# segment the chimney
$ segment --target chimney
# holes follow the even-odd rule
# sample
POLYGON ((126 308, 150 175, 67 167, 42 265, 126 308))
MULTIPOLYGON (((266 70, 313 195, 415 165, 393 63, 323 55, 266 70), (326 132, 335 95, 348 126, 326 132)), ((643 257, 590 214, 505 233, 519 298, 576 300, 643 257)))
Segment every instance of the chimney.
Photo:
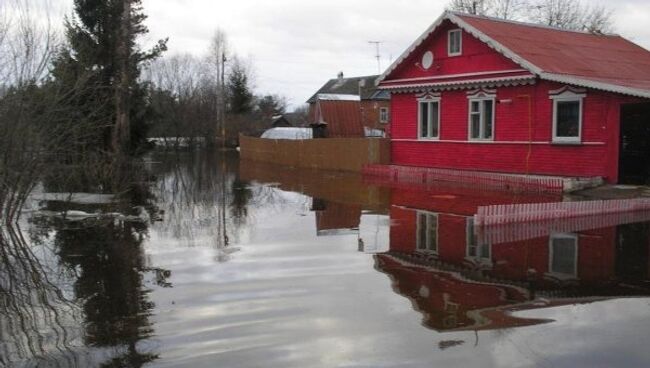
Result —
POLYGON ((338 73, 338 78, 339 82, 343 80, 344 78, 344 74, 342 71, 338 73))

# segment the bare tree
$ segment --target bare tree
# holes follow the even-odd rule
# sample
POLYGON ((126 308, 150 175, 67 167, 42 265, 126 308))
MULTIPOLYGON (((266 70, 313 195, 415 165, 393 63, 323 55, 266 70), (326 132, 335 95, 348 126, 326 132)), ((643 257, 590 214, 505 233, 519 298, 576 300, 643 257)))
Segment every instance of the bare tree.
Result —
POLYGON ((583 17, 583 24, 582 29, 588 32, 597 34, 604 33, 614 33, 613 16, 613 11, 606 8, 602 6, 592 6, 587 13, 583 17))
POLYGON ((46 101, 35 92, 36 86, 42 83, 55 51, 57 36, 49 21, 47 1, 11 0, 0 5, 2 10, 0 17, 0 75, 2 79, 0 91, 0 213, 6 222, 12 221, 36 182, 36 178, 41 171, 41 166, 44 150, 50 150, 55 142, 58 134, 38 119, 51 111, 56 111, 59 96, 52 96, 46 101), (49 140, 44 136, 47 128, 52 136, 49 140))
POLYGON ((506 19, 516 19, 521 18, 525 3, 524 0, 452 0, 449 6, 450 10, 461 12, 469 14, 480 15, 495 17, 506 19))
POLYGON ((60 39, 51 22, 49 1, 45 0, 30 1, 26 0, 9 0, 0 4, 0 76, 4 85, 23 85, 31 83, 37 83, 44 78, 60 39))
POLYGON ((490 6, 489 15, 495 17, 504 19, 515 20, 522 19, 524 15, 523 12, 525 9, 525 0, 492 0, 490 6))
POLYGON ((608 33, 612 31, 612 18, 613 12, 601 6, 590 5, 578 0, 538 0, 531 3, 529 7, 529 20, 534 22, 551 26, 574 30, 586 31, 594 33, 608 33))
POLYGON ((488 15, 487 11, 489 7, 490 0, 452 0, 449 5, 449 9, 451 10, 469 14, 478 15, 488 15))

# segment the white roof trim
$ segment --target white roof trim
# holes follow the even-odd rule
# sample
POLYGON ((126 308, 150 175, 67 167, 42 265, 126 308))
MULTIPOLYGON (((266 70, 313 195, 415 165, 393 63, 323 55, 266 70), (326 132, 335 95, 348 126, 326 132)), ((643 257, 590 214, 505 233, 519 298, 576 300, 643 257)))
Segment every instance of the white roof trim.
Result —
POLYGON ((531 72, 539 75, 542 71, 542 69, 529 62, 498 42, 464 21, 454 13, 449 13, 448 19, 489 46, 490 47, 508 58, 525 69, 531 72))
POLYGON ((361 101, 361 100, 360 96, 356 95, 336 94, 318 94, 317 96, 317 100, 334 101, 361 101))
POLYGON ((378 87, 383 90, 389 90, 409 88, 420 88, 424 87, 433 88, 437 87, 441 88, 457 86, 474 86, 480 84, 490 84, 494 83, 497 84, 505 82, 531 82, 535 80, 536 76, 532 74, 526 75, 495 78, 480 79, 464 80, 441 82, 420 83, 388 85, 378 87))
POLYGON ((449 12, 444 12, 432 25, 409 46, 405 52, 400 55, 382 75, 376 80, 376 84, 379 84, 381 82, 391 73, 419 46, 424 42, 429 35, 435 31, 444 20, 448 19, 449 12))
POLYGON ((524 69, 514 69, 510 70, 499 70, 480 72, 469 73, 451 74, 431 76, 399 79, 393 79, 386 82, 391 84, 398 83, 406 82, 429 81, 443 79, 455 79, 467 77, 474 77, 494 75, 519 73, 528 72, 528 70, 524 69))
POLYGON ((593 89, 633 96, 637 97, 650 98, 650 91, 617 85, 585 79, 578 76, 564 75, 544 72, 540 74, 540 78, 551 81, 562 83, 570 84, 593 89))

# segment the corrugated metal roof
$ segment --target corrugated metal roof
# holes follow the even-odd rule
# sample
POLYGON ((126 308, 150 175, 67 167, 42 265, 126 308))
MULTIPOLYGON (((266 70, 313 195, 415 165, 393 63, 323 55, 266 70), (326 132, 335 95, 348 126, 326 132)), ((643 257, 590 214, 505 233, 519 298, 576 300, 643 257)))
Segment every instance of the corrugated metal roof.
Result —
POLYGON ((318 100, 317 105, 317 114, 316 118, 318 123, 325 123, 327 126, 327 136, 331 138, 364 137, 364 132, 361 117, 359 101, 330 101, 318 100))
POLYGON ((626 39, 617 35, 604 35, 573 31, 539 25, 451 12, 446 12, 414 42, 378 80, 384 83, 388 82, 390 75, 406 58, 423 44, 445 20, 449 20, 524 68, 542 79, 642 97, 650 98, 650 52, 626 39))
POLYGON ((548 27, 459 14, 459 18, 536 67, 542 72, 574 77, 580 79, 618 86, 644 90, 650 94, 650 52, 618 35, 603 35, 571 31, 548 27))

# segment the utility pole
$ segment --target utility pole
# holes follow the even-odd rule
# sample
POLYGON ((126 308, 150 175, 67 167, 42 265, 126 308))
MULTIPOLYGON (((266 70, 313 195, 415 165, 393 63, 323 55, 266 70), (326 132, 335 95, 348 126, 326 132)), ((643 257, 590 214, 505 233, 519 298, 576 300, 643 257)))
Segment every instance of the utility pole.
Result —
POLYGON ((381 62, 380 45, 384 43, 383 41, 368 41, 369 44, 371 44, 375 45, 376 49, 376 54, 375 58, 377 59, 378 67, 378 74, 381 74, 381 62))
POLYGON ((226 52, 224 46, 221 57, 221 73, 220 77, 221 81, 221 90, 220 92, 222 101, 220 113, 221 113, 221 118, 220 116, 221 124, 222 148, 225 148, 226 144, 226 121, 225 123, 227 99, 226 97, 225 74, 225 65, 227 61, 226 52))

